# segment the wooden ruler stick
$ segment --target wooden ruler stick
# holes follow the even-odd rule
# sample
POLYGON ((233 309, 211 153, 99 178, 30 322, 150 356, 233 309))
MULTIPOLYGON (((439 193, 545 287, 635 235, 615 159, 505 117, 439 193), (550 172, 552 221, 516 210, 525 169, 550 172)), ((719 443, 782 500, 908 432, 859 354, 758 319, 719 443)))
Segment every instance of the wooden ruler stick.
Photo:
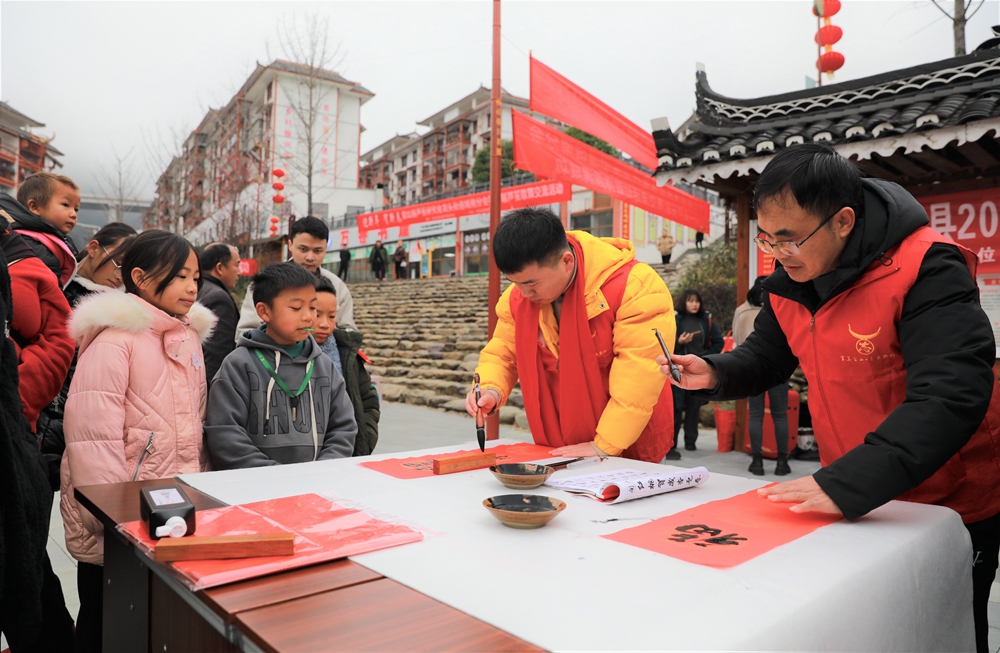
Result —
POLYGON ((450 454, 432 457, 433 471, 434 475, 440 475, 486 468, 496 464, 496 455, 494 451, 450 454))
POLYGON ((228 536, 165 538, 157 541, 154 552, 156 562, 169 562, 187 560, 245 558, 269 556, 290 556, 294 554, 294 533, 288 532, 251 534, 228 536))

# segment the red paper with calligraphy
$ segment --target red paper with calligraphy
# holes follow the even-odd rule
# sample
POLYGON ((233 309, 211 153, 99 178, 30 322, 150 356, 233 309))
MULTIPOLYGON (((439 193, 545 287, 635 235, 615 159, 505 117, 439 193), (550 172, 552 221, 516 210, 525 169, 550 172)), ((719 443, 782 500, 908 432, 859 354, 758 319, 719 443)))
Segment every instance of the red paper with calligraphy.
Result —
MULTIPOLYGON (((432 454, 417 457, 384 459, 384 460, 363 462, 361 466, 401 479, 413 479, 433 476, 433 466, 432 459, 439 454, 432 454)), ((539 460, 552 457, 549 453, 553 448, 526 443, 520 443, 511 445, 500 445, 486 449, 496 453, 497 464, 510 463, 518 463, 539 460)), ((470 449, 454 453, 474 453, 478 451, 470 449)))
POLYGON ((652 135, 631 121, 602 101, 535 58, 530 58, 530 85, 529 104, 531 110, 573 126, 597 137, 626 152, 634 159, 653 171, 658 167, 655 144, 652 135))
MULTIPOLYGON (((422 540, 424 535, 406 526, 385 522, 359 511, 345 508, 316 494, 307 494, 255 503, 198 511, 195 536, 218 536, 257 533, 294 532, 294 555, 233 559, 196 560, 168 563, 187 584, 195 589, 202 589, 350 556, 357 555, 422 540)), ((149 537, 145 524, 140 521, 125 523, 120 527, 131 540, 147 552, 153 552, 157 543, 149 537)))
POLYGON ((945 236, 975 252, 980 260, 976 271, 981 274, 1000 272, 1000 235, 998 211, 1000 207, 1000 188, 991 189, 917 198, 927 211, 930 221, 929 226, 945 236))
POLYGON ((652 177, 636 168, 515 110, 512 116, 515 167, 526 170, 547 178, 564 180, 610 196, 666 219, 695 229, 704 233, 709 233, 710 208, 708 203, 669 185, 659 188, 652 177))
MULTIPOLYGON (((448 199, 362 214, 357 217, 359 232, 480 214, 489 213, 490 193, 487 191, 448 199)), ((544 181, 535 183, 501 188, 501 210, 506 211, 525 207, 571 201, 572 197, 571 186, 561 181, 544 181)))
POLYGON ((792 504, 777 504, 759 496, 755 489, 747 493, 722 500, 710 502, 652 522, 603 536, 608 539, 666 555, 697 564, 714 567, 730 567, 738 565, 806 535, 841 518, 836 516, 813 513, 802 514, 792 513, 789 509, 792 504))

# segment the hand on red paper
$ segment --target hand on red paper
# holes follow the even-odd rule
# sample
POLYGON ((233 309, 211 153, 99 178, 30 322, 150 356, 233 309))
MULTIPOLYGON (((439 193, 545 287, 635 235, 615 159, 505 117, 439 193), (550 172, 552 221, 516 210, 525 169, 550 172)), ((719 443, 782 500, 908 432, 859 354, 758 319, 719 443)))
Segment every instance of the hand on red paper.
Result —
POLYGON ((842 515, 841 511, 833 501, 821 488, 811 475, 798 479, 763 488, 758 489, 758 494, 772 502, 783 503, 794 503, 790 510, 797 513, 816 512, 838 515, 842 515))
POLYGON ((656 357, 656 363, 660 366, 660 370, 672 384, 688 390, 708 389, 715 388, 718 384, 718 375, 714 368, 697 355, 675 355, 671 358, 681 373, 681 383, 675 383, 671 377, 668 361, 665 356, 656 357))
POLYGON ((590 441, 580 444, 570 445, 554 449, 549 452, 550 455, 558 457, 567 457, 571 458, 582 457, 594 457, 598 456, 598 452, 590 441))
MULTIPOLYGON (((480 393, 480 398, 478 405, 484 416, 490 414, 494 409, 498 403, 496 395, 492 392, 483 389, 480 393)), ((467 412, 475 418, 477 411, 475 395, 475 391, 470 391, 467 395, 465 405, 467 412)))

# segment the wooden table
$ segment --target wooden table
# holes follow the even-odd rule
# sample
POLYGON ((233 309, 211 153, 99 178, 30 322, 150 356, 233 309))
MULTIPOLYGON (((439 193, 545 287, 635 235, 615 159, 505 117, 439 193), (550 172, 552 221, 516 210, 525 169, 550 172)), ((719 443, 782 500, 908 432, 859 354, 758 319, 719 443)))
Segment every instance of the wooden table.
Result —
MULTIPOLYGON (((105 525, 104 651, 187 652, 365 650, 540 650, 518 638, 346 559, 191 593, 162 566, 141 553, 116 530, 118 524, 139 520, 139 487, 175 484, 171 479, 75 488, 75 497, 105 525)), ((191 487, 185 490, 199 510, 226 505, 191 487)))

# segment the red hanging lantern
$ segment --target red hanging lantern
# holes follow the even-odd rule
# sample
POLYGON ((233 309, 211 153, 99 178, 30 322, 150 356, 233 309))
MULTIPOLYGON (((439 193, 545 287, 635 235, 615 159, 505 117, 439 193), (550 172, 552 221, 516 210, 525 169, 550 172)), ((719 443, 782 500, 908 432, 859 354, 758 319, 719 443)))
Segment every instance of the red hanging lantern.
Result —
POLYGON ((279 179, 285 175, 285 172, 280 168, 277 168, 273 169, 272 174, 279 179))
POLYGON ((814 0, 812 10, 815 16, 819 17, 828 18, 838 13, 841 8, 841 4, 840 0, 814 0))
POLYGON ((273 228, 277 228, 276 227, 280 219, 276 216, 271 216, 268 221, 272 224, 273 228))
POLYGON ((831 73, 839 69, 844 65, 845 61, 844 55, 838 52, 831 51, 823 53, 817 61, 816 66, 820 73, 831 73))
POLYGON ((839 26, 831 25, 827 25, 820 28, 814 37, 814 41, 821 46, 829 46, 838 42, 843 37, 843 31, 839 26))
POLYGON ((282 204, 285 200, 285 198, 280 194, 276 194, 273 198, 273 202, 276 204, 282 204))
POLYGON ((284 190, 285 187, 283 183, 279 182, 275 182, 272 184, 272 188, 276 191, 280 191, 284 190))

